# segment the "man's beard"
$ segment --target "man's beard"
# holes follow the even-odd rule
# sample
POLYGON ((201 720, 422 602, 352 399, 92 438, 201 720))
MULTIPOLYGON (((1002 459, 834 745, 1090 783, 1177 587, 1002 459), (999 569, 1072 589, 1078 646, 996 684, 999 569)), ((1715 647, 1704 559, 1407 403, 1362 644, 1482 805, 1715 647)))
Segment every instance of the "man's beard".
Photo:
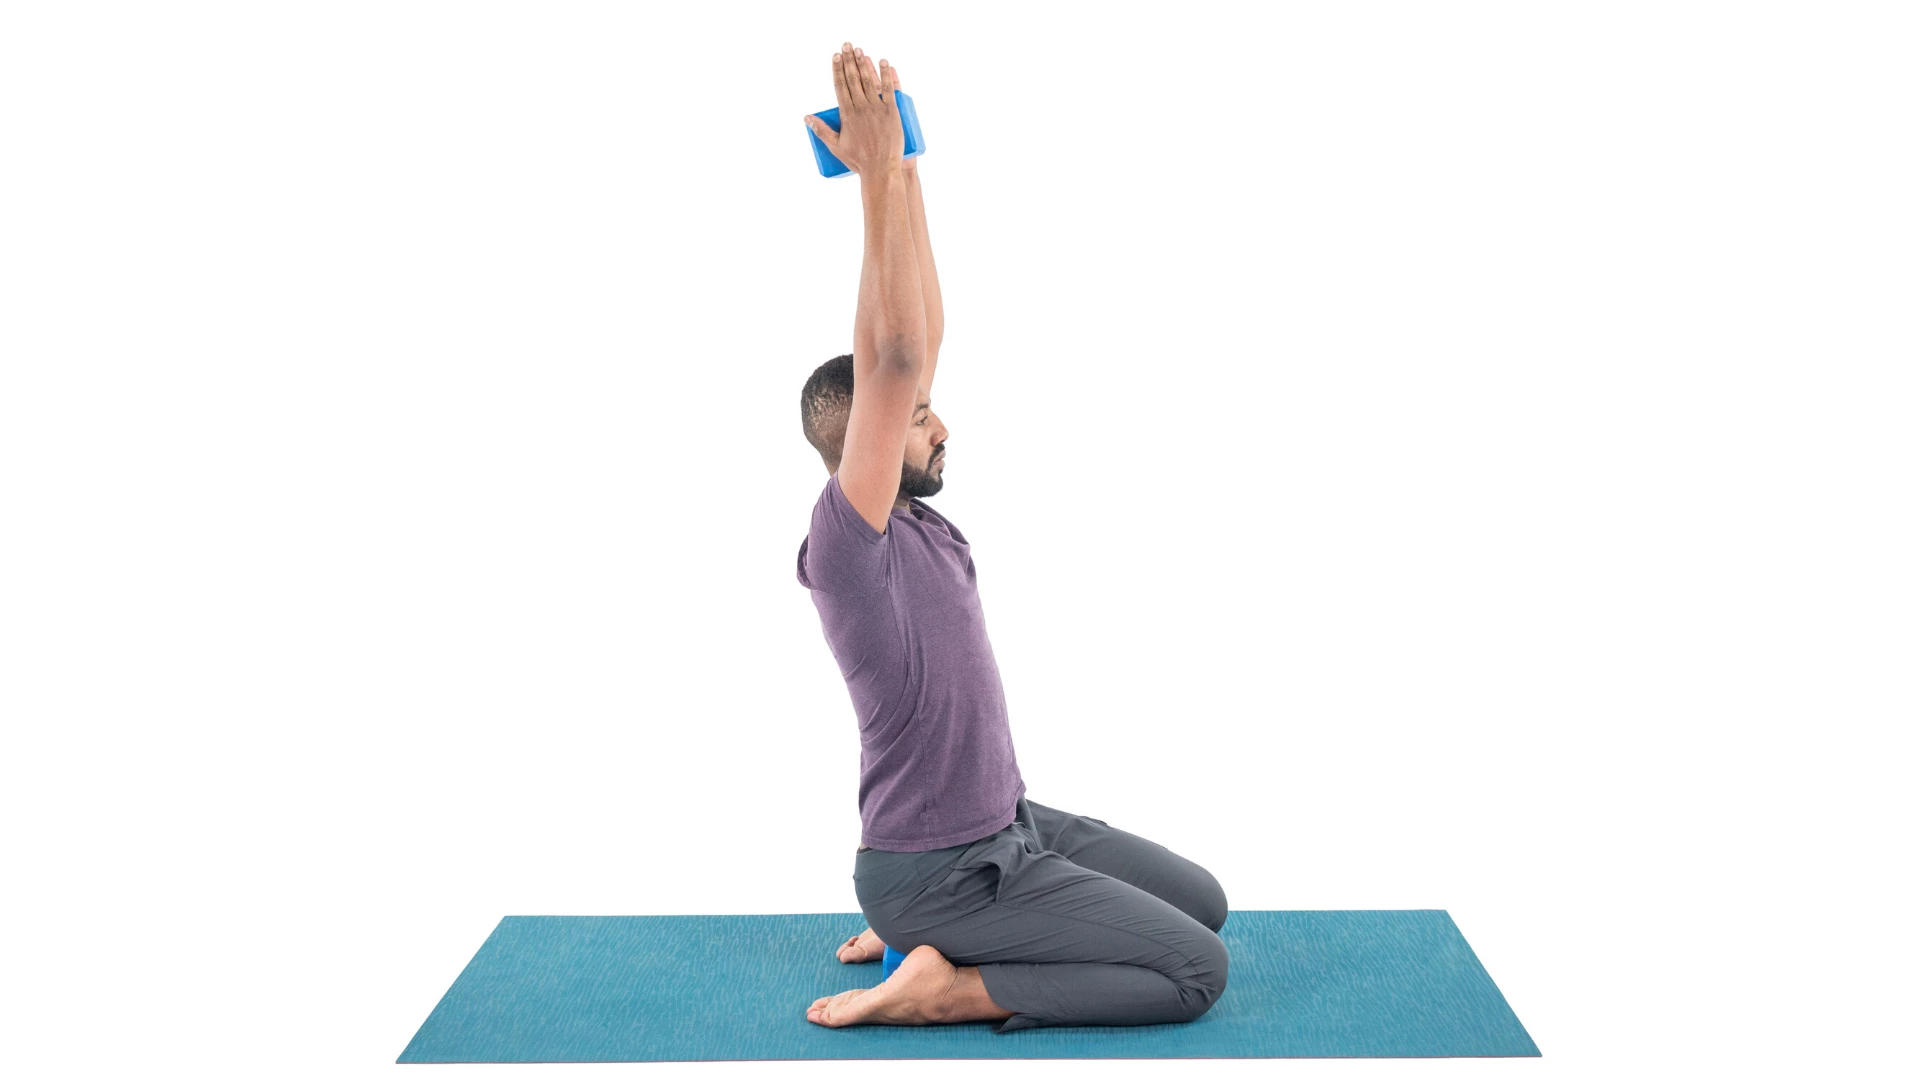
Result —
POLYGON ((903 463, 900 491, 901 496, 917 498, 926 498, 936 494, 942 489, 944 481, 943 477, 905 462, 903 463))

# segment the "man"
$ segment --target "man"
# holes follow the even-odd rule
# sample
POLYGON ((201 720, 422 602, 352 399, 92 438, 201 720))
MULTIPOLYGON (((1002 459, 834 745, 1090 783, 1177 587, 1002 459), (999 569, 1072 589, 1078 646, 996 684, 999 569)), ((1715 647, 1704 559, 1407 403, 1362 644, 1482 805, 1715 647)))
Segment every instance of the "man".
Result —
POLYGON ((943 489, 947 433, 929 398, 944 322, 916 166, 902 159, 904 137, 894 99, 898 74, 847 43, 832 61, 841 130, 808 117, 809 126, 860 179, 866 238, 853 351, 820 365, 802 391, 803 424, 830 474, 799 552, 797 577, 809 589, 855 706, 863 745, 859 803, 863 830, 853 883, 870 928, 839 947, 842 962, 876 961, 890 942, 907 957, 882 985, 820 998, 807 1018, 825 1026, 996 1021, 995 1033, 1041 1025, 1184 1023, 1204 1013, 1225 989, 1227 953, 1217 934, 1227 915, 1225 894, 1210 872, 1156 844, 1088 817, 1030 802, 1014 753, 999 675, 985 630, 970 547, 961 531, 923 501, 943 489))

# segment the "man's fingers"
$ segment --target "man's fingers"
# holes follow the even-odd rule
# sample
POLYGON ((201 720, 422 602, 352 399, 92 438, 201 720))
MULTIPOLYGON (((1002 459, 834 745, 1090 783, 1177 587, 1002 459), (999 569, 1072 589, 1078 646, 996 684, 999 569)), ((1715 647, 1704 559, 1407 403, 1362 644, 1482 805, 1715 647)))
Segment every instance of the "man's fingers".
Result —
POLYGON ((847 79, 849 73, 845 64, 842 53, 836 53, 833 59, 833 75, 836 95, 839 107, 844 113, 852 104, 853 97, 849 90, 847 79))
POLYGON ((857 110, 866 104, 860 75, 856 66, 856 57, 849 43, 840 54, 841 76, 844 82, 847 99, 847 107, 857 110))
MULTIPOLYGON (((870 74, 871 60, 863 55, 863 51, 857 49, 852 55, 852 61, 859 81, 858 85, 867 102, 872 102, 879 96, 875 77, 870 74)), ((850 88, 855 84, 850 82, 850 88)))
POLYGON ((848 84, 849 92, 854 95, 857 103, 864 105, 870 97, 866 87, 864 73, 861 69, 860 59, 857 53, 849 46, 844 52, 848 75, 848 84))
POLYGON ((819 117, 810 114, 805 118, 809 130, 827 146, 830 152, 837 148, 838 138, 837 133, 819 117))

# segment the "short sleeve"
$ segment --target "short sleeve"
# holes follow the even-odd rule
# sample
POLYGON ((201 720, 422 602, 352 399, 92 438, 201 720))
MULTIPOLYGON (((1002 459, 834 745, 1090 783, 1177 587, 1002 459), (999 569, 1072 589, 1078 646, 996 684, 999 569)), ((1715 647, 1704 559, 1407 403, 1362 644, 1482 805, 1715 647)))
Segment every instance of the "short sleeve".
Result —
POLYGON ((887 558, 892 532, 877 532, 855 509, 840 488, 837 473, 829 479, 814 507, 809 532, 800 554, 799 581, 811 590, 852 595, 868 594, 888 587, 887 558))

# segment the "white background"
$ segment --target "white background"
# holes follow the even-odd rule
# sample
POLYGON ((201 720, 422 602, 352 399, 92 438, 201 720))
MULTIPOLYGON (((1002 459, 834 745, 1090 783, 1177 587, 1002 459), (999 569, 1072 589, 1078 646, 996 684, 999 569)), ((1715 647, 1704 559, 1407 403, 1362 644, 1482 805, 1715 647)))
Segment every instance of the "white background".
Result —
MULTIPOLYGON (((1788 4, 726 5, 670 19, 663 4, 8 5, 0 19, 0 485, 6 843, 5 1059, 16 1075, 382 1076, 501 915, 853 912, 858 733, 794 559, 826 472, 800 434, 798 394, 814 366, 849 349, 862 244, 857 182, 817 176, 800 116, 833 106, 828 57, 846 39, 898 64, 927 133, 923 183, 949 325, 932 400, 951 431, 942 510, 968 532, 1031 797, 1154 838, 1214 870, 1236 909, 1446 908, 1546 1055, 1537 1060, 1187 1062, 1182 1069, 1307 1076, 1891 1075, 1913 1022, 1912 758, 1920 544, 1916 20, 1906 5, 1788 4)), ((978 1074, 979 1062, 447 1067, 446 1075, 978 1074)), ((1012 1075, 1165 1071, 1173 1062, 996 1064, 1012 1075)))

